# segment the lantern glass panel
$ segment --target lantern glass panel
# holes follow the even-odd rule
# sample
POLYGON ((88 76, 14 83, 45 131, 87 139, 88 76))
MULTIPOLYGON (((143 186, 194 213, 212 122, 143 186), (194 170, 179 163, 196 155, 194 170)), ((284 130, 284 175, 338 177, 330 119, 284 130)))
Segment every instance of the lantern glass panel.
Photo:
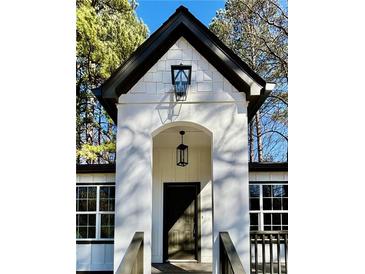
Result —
POLYGON ((186 94, 188 86, 191 82, 191 66, 181 65, 174 65, 172 66, 171 67, 172 79, 172 83, 174 86, 175 94, 177 102, 178 101, 185 101, 186 99, 186 94))

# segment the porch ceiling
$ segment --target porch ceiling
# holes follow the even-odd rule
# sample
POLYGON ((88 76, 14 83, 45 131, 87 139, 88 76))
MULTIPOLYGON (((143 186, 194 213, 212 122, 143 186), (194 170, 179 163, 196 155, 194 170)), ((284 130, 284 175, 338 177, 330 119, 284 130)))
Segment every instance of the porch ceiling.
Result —
POLYGON ((209 147, 211 143, 210 138, 206 133, 195 128, 186 126, 176 126, 178 127, 173 127, 165 130, 153 138, 154 146, 155 147, 165 148, 169 148, 173 147, 174 148, 181 143, 181 135, 178 133, 182 130, 185 131, 184 139, 184 143, 190 147, 209 147))

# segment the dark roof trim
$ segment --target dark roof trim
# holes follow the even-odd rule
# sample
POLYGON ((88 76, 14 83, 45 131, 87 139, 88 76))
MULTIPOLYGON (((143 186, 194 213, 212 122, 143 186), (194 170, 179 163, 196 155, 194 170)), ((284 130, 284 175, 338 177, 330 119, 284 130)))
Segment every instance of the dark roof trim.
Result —
POLYGON ((250 96, 249 101, 248 110, 247 117, 248 115, 248 119, 250 122, 261 106, 265 101, 271 92, 270 90, 261 89, 260 96, 250 96))
POLYGON ((113 271, 76 271, 76 274, 113 274, 113 271))
POLYGON ((250 121, 258 109, 266 98, 269 93, 265 90, 266 82, 245 63, 216 36, 183 6, 180 6, 170 18, 141 45, 137 49, 124 64, 119 67, 99 88, 92 90, 111 117, 116 124, 117 122, 117 113, 116 104, 120 95, 128 92, 137 82, 167 51, 180 37, 183 37, 219 71, 238 91, 246 93, 247 99, 250 102, 248 108, 248 118, 250 121), (243 73, 247 74, 256 82, 263 87, 260 94, 256 96, 250 96, 250 87, 241 76, 243 73))
POLYGON ((76 244, 114 244, 114 239, 112 240, 76 240, 76 244))
POLYGON ((79 164, 77 165, 76 166, 76 173, 115 173, 115 164, 79 164))
POLYGON ((249 172, 258 171, 264 171, 262 172, 269 171, 288 171, 288 163, 286 162, 281 163, 267 162, 250 162, 249 165, 249 172))
POLYGON ((92 90, 92 91, 95 96, 99 101, 102 106, 103 106, 105 110, 109 115, 112 119, 116 126, 117 122, 117 106, 116 108, 117 99, 113 98, 103 98, 101 90, 101 87, 99 87, 92 90))
MULTIPOLYGON (((115 173, 115 164, 79 164, 81 165, 76 165, 76 173, 115 173)), ((250 172, 257 171, 288 171, 288 164, 287 162, 283 163, 263 162, 253 162, 249 163, 249 170, 250 172)))

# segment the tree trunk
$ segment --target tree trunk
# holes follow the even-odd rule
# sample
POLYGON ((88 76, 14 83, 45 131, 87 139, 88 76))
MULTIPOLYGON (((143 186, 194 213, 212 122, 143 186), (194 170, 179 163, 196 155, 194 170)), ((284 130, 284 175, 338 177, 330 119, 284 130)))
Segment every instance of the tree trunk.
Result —
POLYGON ((258 162, 262 162, 263 160, 263 149, 261 131, 261 125, 260 110, 258 110, 255 116, 256 130, 257 145, 258 155, 258 162))
POLYGON ((253 131, 254 129, 253 124, 254 123, 250 122, 249 127, 249 148, 250 152, 249 157, 249 162, 253 162, 254 160, 254 144, 253 131))
MULTIPOLYGON (((98 140, 98 144, 100 147, 101 143, 101 114, 102 116, 101 110, 102 112, 101 108, 101 104, 99 103, 97 103, 98 107, 98 134, 97 136, 98 140)), ((100 165, 101 161, 101 157, 98 157, 98 162, 100 165)))

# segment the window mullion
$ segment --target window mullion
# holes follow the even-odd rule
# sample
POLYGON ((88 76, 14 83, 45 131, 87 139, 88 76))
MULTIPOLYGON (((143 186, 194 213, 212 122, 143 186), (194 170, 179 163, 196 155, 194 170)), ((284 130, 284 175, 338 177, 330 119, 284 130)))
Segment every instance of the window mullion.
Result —
POLYGON ((262 184, 258 185, 260 186, 260 203, 259 201, 260 206, 259 221, 259 230, 264 230, 263 213, 263 186, 262 184))
POLYGON ((100 186, 97 186, 96 201, 96 239, 100 239, 100 217, 99 208, 100 192, 100 186))

